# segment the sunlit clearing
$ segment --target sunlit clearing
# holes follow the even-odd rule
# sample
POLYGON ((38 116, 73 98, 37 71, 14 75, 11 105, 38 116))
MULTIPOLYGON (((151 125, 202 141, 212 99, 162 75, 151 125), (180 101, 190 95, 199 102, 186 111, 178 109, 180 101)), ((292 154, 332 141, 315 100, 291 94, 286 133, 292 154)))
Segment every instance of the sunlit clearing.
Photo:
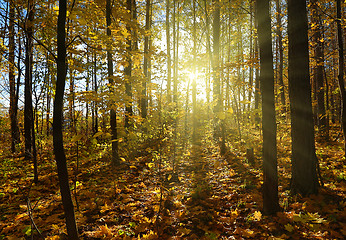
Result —
POLYGON ((195 80, 197 83, 198 74, 195 72, 189 72, 188 75, 188 79, 191 83, 195 80))

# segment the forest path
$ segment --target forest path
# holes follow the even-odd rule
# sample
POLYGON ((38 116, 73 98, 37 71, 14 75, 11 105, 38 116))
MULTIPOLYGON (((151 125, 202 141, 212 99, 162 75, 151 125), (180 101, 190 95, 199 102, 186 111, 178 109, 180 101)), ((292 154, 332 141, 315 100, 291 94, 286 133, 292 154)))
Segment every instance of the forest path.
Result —
POLYGON ((218 154, 217 149, 209 148, 204 144, 199 143, 191 147, 190 151, 187 157, 179 163, 178 171, 179 181, 170 181, 167 187, 167 197, 164 202, 165 210, 159 221, 160 227, 158 234, 159 238, 168 239, 176 237, 184 239, 228 239, 233 236, 236 239, 243 236, 256 237, 256 230, 251 227, 258 228, 253 222, 261 219, 259 208, 261 204, 261 196, 258 191, 260 188, 253 183, 259 183, 260 172, 232 154, 222 157, 218 154))

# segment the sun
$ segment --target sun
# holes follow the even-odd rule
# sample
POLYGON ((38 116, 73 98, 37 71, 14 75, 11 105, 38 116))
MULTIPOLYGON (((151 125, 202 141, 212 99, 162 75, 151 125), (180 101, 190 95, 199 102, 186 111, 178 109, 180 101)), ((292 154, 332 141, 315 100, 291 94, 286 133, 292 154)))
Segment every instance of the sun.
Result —
POLYGON ((198 82, 197 81, 198 75, 196 72, 188 72, 187 77, 188 75, 188 80, 192 83, 194 81, 198 82))

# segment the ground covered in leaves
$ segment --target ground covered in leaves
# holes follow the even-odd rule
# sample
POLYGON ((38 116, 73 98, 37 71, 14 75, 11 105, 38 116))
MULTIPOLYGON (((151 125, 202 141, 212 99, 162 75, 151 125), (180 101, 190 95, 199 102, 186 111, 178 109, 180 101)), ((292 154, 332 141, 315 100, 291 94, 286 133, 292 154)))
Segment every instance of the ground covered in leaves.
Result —
MULTIPOLYGON (((76 143, 66 146, 69 160, 71 188, 75 206, 76 218, 81 239, 346 239, 346 169, 339 141, 318 144, 317 149, 324 186, 318 195, 305 198, 290 195, 289 190, 290 167, 288 141, 284 135, 278 140, 279 172, 279 188, 281 211, 276 216, 268 217, 261 214, 262 201, 261 192, 262 181, 260 148, 259 139, 255 147, 256 164, 249 164, 245 156, 246 146, 243 141, 230 138, 227 154, 221 158, 218 148, 204 140, 193 146, 185 146, 179 156, 160 153, 167 150, 163 146, 155 150, 147 148, 144 153, 130 159, 123 158, 123 163, 120 167, 111 168, 107 153, 100 155, 100 149, 91 150, 79 145, 77 156, 76 143)), ((10 155, 7 149, 0 149, 0 239, 66 239, 66 232, 57 175, 50 145, 46 143, 39 155, 40 176, 37 184, 32 183, 32 164, 24 161, 22 156, 10 155)))

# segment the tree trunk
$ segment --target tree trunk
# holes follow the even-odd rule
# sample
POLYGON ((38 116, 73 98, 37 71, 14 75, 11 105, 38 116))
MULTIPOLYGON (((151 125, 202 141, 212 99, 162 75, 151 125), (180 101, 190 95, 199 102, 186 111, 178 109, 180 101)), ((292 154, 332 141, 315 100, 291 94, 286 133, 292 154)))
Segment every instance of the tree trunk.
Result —
POLYGON ((51 97, 50 88, 52 80, 51 73, 51 64, 49 58, 49 53, 47 53, 46 58, 47 64, 47 68, 46 85, 46 135, 49 136, 50 134, 50 115, 51 101, 51 97))
POLYGON ((63 143, 62 125, 63 107, 63 101, 67 70, 65 37, 66 35, 65 29, 66 19, 66 0, 59 0, 59 11, 57 29, 57 73, 56 90, 54 102, 53 123, 53 142, 55 159, 56 159, 59 182, 63 206, 64 208, 68 239, 73 240, 78 240, 78 235, 77 228, 75 219, 74 208, 71 196, 66 159, 63 143))
MULTIPOLYGON (((111 44, 112 39, 111 38, 111 28, 110 30, 111 22, 111 13, 112 11, 111 0, 107 0, 106 3, 106 14, 107 32, 108 40, 107 59, 108 75, 111 93, 113 96, 114 92, 113 67, 113 58, 111 44)), ((118 147, 117 130, 117 126, 116 113, 114 101, 111 101, 110 120, 111 129, 112 135, 112 164, 115 165, 119 165, 120 163, 120 158, 118 154, 118 147)))
POLYGON ((306 1, 296 0, 288 0, 288 37, 289 41, 288 58, 288 65, 289 93, 291 104, 291 123, 292 145, 292 170, 291 189, 294 194, 302 194, 303 196, 317 193, 319 185, 317 174, 317 158, 315 153, 314 130, 311 95, 311 88, 309 72, 308 32, 308 26, 306 5, 306 1))
POLYGON ((346 93, 344 81, 344 59, 343 36, 341 22, 342 18, 341 9, 341 0, 336 0, 337 6, 337 25, 338 47, 338 51, 339 55, 338 62, 338 70, 339 68, 338 77, 338 81, 340 90, 341 104, 341 123, 343 131, 344 137, 344 156, 346 159, 346 93))
POLYGON ((282 34, 282 30, 281 32, 282 25, 281 20, 282 22, 281 9, 280 0, 276 0, 277 18, 277 23, 276 30, 278 45, 278 55, 279 53, 278 60, 279 61, 278 68, 278 77, 279 91, 279 95, 281 102, 283 111, 286 112, 286 105, 285 92, 285 88, 283 80, 283 51, 282 34))
MULTIPOLYGON (((132 69, 132 42, 131 38, 128 38, 127 41, 126 54, 127 64, 125 68, 124 67, 125 81, 125 90, 127 98, 125 105, 125 127, 126 131, 128 131, 130 127, 130 118, 133 114, 132 109, 132 85, 131 81, 132 69)), ((133 5, 133 1, 136 2, 133 0, 127 0, 127 9, 130 13, 131 15, 131 19, 133 19, 133 10, 134 12, 133 5)), ((129 22, 127 25, 127 30, 130 34, 132 31, 129 22)))
MULTIPOLYGON (((99 121, 98 116, 98 101, 96 100, 94 101, 93 114, 93 132, 94 134, 98 132, 98 124, 99 121)), ((94 53, 94 63, 93 61, 94 69, 93 76, 94 88, 95 96, 97 96, 98 92, 97 74, 97 59, 95 51, 94 53)))
POLYGON ((179 15, 179 0, 176 7, 176 0, 174 0, 174 18, 173 22, 174 26, 173 33, 175 37, 174 38, 174 64, 174 70, 173 89, 173 100, 175 104, 175 110, 179 109, 178 108, 178 79, 179 69, 178 67, 179 63, 178 58, 179 60, 179 28, 180 24, 179 15), (176 12, 177 10, 177 14, 176 12), (176 27, 175 25, 176 23, 176 27))
POLYGON ((204 7, 206 22, 206 38, 207 50, 206 48, 209 57, 206 72, 206 93, 207 107, 208 115, 210 112, 210 91, 211 93, 210 86, 210 76, 212 60, 212 55, 211 46, 210 35, 209 22, 209 18, 207 4, 207 0, 204 0, 204 7))
POLYGON ((169 18, 170 14, 169 15, 170 9, 170 0, 166 0, 166 32, 167 50, 167 100, 169 104, 172 100, 171 91, 171 72, 172 68, 171 63, 171 54, 170 33, 170 22, 169 18))
POLYGON ((275 100, 274 87, 274 79, 273 60, 271 32, 270 4, 270 0, 256 0, 257 7, 258 25, 258 37, 260 57, 260 79, 262 99, 262 120, 263 142, 263 210, 264 214, 269 215, 274 214, 279 211, 278 190, 277 159, 276 132, 275 100))
POLYGON ((218 138, 220 137, 219 120, 218 115, 221 110, 221 100, 220 77, 219 69, 220 47, 220 4, 219 0, 213 0, 214 7, 213 18, 213 57, 212 61, 213 71, 213 94, 214 110, 213 108, 214 116, 214 135, 217 139, 218 138))
POLYGON ((26 47, 25 66, 25 73, 24 106, 24 124, 25 146, 25 160, 32 160, 32 123, 33 119, 32 94, 32 60, 33 38, 32 40, 33 32, 34 8, 32 0, 29 0, 28 3, 28 10, 27 8, 28 15, 26 23, 26 42, 25 49, 26 47))
POLYGON ((197 139, 196 135, 197 127, 197 88, 196 84, 197 64, 197 44, 196 23, 196 0, 193 0, 193 51, 193 63, 192 72, 193 76, 192 83, 192 142, 195 143, 197 139))
POLYGON ((141 104, 141 117, 146 119, 147 115, 147 108, 148 104, 147 93, 147 85, 150 81, 149 76, 149 72, 150 70, 148 66, 149 66, 150 58, 149 46, 150 28, 150 17, 151 19, 150 12, 151 0, 146 0, 146 21, 145 30, 146 30, 144 42, 144 60, 143 67, 144 75, 144 79, 142 83, 141 104))
POLYGON ((10 12, 9 10, 9 24, 8 28, 9 30, 9 73, 10 95, 10 111, 9 111, 11 123, 11 152, 14 153, 16 152, 16 146, 20 141, 19 129, 18 124, 17 113, 18 109, 18 105, 16 105, 16 94, 15 71, 15 67, 14 69, 15 61, 15 31, 14 27, 15 13, 14 4, 11 0, 9 3, 10 12))
POLYGON ((254 58, 253 39, 253 3, 254 2, 250 1, 250 28, 249 26, 250 33, 250 37, 249 42, 250 40, 249 46, 250 58, 249 77, 249 82, 248 87, 249 91, 248 98, 249 103, 248 104, 248 110, 250 113, 251 106, 252 92, 253 94, 252 88, 253 90, 253 71, 254 61, 253 63, 254 58))
POLYGON ((327 118, 325 104, 325 98, 324 75, 324 58, 322 38, 320 21, 320 17, 318 11, 317 0, 312 0, 312 21, 313 25, 312 30, 314 47, 314 56, 315 60, 313 68, 313 72, 314 80, 316 86, 317 106, 317 122, 319 129, 319 131, 322 137, 326 138, 328 137, 327 128, 327 118))

